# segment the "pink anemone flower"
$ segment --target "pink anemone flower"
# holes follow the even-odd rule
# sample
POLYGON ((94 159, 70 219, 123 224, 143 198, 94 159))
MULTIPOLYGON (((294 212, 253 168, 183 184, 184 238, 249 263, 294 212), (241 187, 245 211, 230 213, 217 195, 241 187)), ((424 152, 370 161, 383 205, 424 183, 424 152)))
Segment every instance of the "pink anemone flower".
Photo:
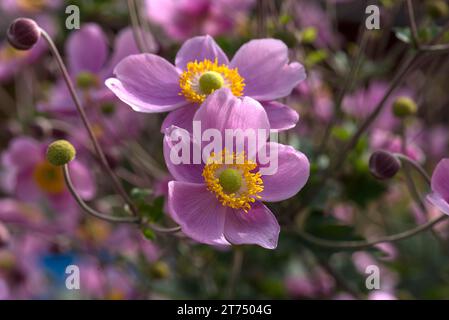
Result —
MULTIPOLYGON (((173 161, 172 152, 178 152, 180 142, 176 137, 190 132, 178 127, 172 126, 166 130, 164 141, 164 155, 167 166, 174 180, 168 183, 168 209, 171 216, 181 227, 184 234, 197 241, 205 244, 223 246, 246 244, 255 244, 268 249, 273 249, 277 247, 280 226, 270 209, 262 202, 277 202, 293 197, 307 182, 309 175, 309 161, 305 155, 291 147, 273 142, 265 142, 269 134, 264 136, 264 145, 255 147, 256 152, 250 155, 250 151, 236 152, 236 148, 224 148, 220 152, 210 151, 195 138, 188 142, 189 148, 200 149, 204 159, 196 164, 190 162, 177 164, 173 161), (262 169, 272 165, 261 161, 261 151, 268 147, 270 155, 277 154, 277 170, 268 174, 262 173, 262 169)), ((270 126, 267 114, 260 103, 249 97, 241 99, 233 96, 229 89, 221 89, 210 95, 194 116, 193 121, 201 124, 202 133, 211 128, 220 130, 222 138, 226 130, 251 130, 269 132, 270 126)))
POLYGON ((288 48, 282 41, 274 39, 263 39, 253 40, 243 45, 236 53, 231 61, 211 37, 207 35, 192 38, 186 41, 177 53, 174 65, 161 57, 153 54, 144 54, 132 55, 122 60, 114 69, 115 78, 108 78, 105 83, 121 100, 131 106, 135 111, 151 113, 172 111, 165 120, 162 126, 162 131, 173 125, 189 130, 192 126, 192 120, 201 103, 213 92, 221 88, 227 88, 237 97, 247 96, 259 101, 268 115, 271 128, 278 130, 286 130, 294 127, 299 119, 298 114, 292 109, 274 100, 288 96, 295 87, 306 78, 305 68, 299 63, 293 62, 289 63, 288 48))

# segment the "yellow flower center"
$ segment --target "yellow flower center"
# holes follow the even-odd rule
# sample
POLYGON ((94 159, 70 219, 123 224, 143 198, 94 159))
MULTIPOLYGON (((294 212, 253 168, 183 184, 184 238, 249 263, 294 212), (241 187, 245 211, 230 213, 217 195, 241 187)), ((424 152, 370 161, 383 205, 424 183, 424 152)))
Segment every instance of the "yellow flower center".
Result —
POLYGON ((225 149, 218 154, 212 153, 207 161, 202 173, 208 190, 213 193, 223 206, 227 206, 236 209, 243 209, 246 213, 251 207, 251 203, 254 203, 256 199, 260 199, 259 193, 264 189, 260 172, 254 172, 257 168, 257 164, 245 157, 244 153, 238 154, 230 153, 225 149))
POLYGON ((40 11, 45 8, 46 2, 47 1, 41 0, 17 0, 17 4, 20 9, 24 11, 31 12, 36 12, 40 11))
POLYGON ((232 92, 234 96, 242 96, 244 87, 244 79, 239 74, 237 68, 231 70, 226 64, 218 65, 217 59, 213 62, 207 59, 201 62, 196 61, 187 63, 187 69, 181 74, 179 82, 181 90, 180 94, 185 96, 188 101, 196 103, 202 103, 206 98, 210 94, 216 90, 223 87, 229 88, 232 92))
POLYGON ((53 165, 46 161, 38 163, 33 172, 33 178, 39 188, 46 192, 50 194, 57 194, 63 192, 65 188, 65 185, 62 168, 53 165))

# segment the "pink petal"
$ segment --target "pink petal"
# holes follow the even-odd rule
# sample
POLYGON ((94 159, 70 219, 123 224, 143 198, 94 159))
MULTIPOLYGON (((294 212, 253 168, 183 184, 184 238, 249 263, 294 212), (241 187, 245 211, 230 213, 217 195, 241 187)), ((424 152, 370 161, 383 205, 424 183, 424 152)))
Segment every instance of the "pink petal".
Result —
POLYGON ((273 39, 259 39, 253 40, 243 45, 236 53, 230 64, 230 68, 237 68, 240 75, 244 78, 245 84, 244 94, 258 100, 267 101, 274 100, 289 95, 293 89, 302 81, 307 77, 303 66, 296 62, 288 64, 288 48, 282 41, 273 39))
POLYGON ((202 174, 204 166, 201 161, 200 144, 195 141, 190 133, 184 129, 173 126, 166 129, 163 145, 165 162, 170 173, 176 180, 198 183, 203 183, 204 181, 202 174), (199 159, 194 159, 193 154, 195 151, 199 155, 199 159), (188 156, 186 155, 183 159, 184 152, 189 152, 188 156), (178 154, 181 159, 177 157, 174 159, 172 158, 178 154))
POLYGON ((436 193, 432 193, 427 196, 427 200, 433 205, 437 208, 444 213, 449 215, 449 204, 440 194, 436 193))
POLYGON ((290 129, 295 127, 299 119, 298 113, 293 109, 281 103, 274 101, 269 102, 263 102, 262 104, 268 116, 270 124, 271 129, 281 131, 290 129))
POLYGON ((216 58, 219 65, 229 63, 228 59, 226 55, 222 50, 216 43, 212 37, 207 35, 205 36, 200 36, 194 37, 186 41, 182 46, 178 52, 175 60, 175 64, 178 68, 182 69, 186 69, 187 63, 197 61, 199 62, 207 59, 213 62, 216 58))
POLYGON ((169 190, 168 201, 169 212, 172 218, 181 226, 182 230, 186 235, 199 242, 212 245, 230 245, 223 235, 226 209, 220 204, 212 193, 207 190, 205 184, 199 184, 171 181, 168 186, 169 190))
POLYGON ((158 56, 151 54, 139 54, 129 56, 121 61, 114 70, 116 77, 107 79, 105 83, 121 100, 131 106, 135 111, 146 112, 164 112, 173 110, 187 103, 184 98, 180 95, 179 78, 179 74, 176 68, 164 59, 158 56))
POLYGON ((96 191, 96 187, 95 182, 93 176, 86 166, 79 161, 75 160, 70 163, 69 166, 72 180, 75 187, 77 191, 83 199, 88 200, 92 199, 95 195, 96 191))
POLYGON ((434 171, 432 175, 431 182, 431 190, 439 194, 449 203, 449 159, 444 159, 439 162, 434 171))
POLYGON ((195 114, 198 109, 198 105, 194 104, 189 104, 176 110, 170 112, 164 120, 161 126, 161 132, 164 133, 166 129, 170 127, 170 126, 174 126, 185 129, 190 132, 192 132, 192 125, 193 119, 195 114))
POLYGON ((108 55, 107 40, 105 35, 99 25, 93 23, 89 23, 82 26, 79 30, 72 33, 68 39, 66 49, 69 65, 70 74, 75 75, 82 71, 88 71, 96 74, 101 70, 105 63, 108 55))
POLYGON ((201 128, 205 130, 210 128, 214 128, 223 131, 226 129, 240 129, 244 130, 249 129, 264 129, 268 131, 270 129, 268 117, 262 105, 255 100, 248 97, 241 99, 234 96, 229 89, 225 88, 216 91, 207 98, 194 116, 194 121, 201 121, 201 128))
MULTIPOLYGON (((119 62, 123 59, 130 55, 136 54, 140 53, 140 52, 135 41, 134 34, 132 28, 128 27, 120 31, 116 37, 114 44, 114 48, 113 53, 105 71, 104 72, 104 76, 112 76, 112 71, 119 62)), ((158 50, 158 46, 152 34, 150 33, 143 33, 143 34, 149 45, 150 54, 158 50)))
POLYGON ((247 212, 228 208, 226 212, 225 226, 224 233, 226 238, 230 243, 239 245, 242 244, 255 244, 267 249, 275 249, 277 246, 280 229, 280 227, 273 213, 264 205, 258 202, 253 204, 251 209, 247 212))
MULTIPOLYGON (((262 178, 264 185, 264 189, 260 194, 262 197, 262 201, 272 202, 285 200, 297 194, 304 186, 308 180, 310 172, 310 165, 306 156, 292 147, 273 142, 266 145, 271 149, 268 159, 271 159, 273 152, 277 153, 277 167, 272 175, 263 175, 262 178)), ((267 168, 268 165, 264 164, 259 167, 263 168, 267 168)), ((272 160, 269 165, 274 165, 272 160)))

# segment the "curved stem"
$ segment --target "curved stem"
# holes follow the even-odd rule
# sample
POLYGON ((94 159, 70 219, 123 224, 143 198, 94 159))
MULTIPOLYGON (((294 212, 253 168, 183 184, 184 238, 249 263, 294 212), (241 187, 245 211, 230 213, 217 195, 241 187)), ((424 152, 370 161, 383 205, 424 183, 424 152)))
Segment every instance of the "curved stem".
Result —
MULTIPOLYGON (((433 228, 433 226, 449 217, 446 215, 441 215, 441 216, 429 221, 426 223, 409 230, 393 235, 387 236, 370 241, 345 241, 337 242, 316 237, 301 230, 297 232, 301 237, 307 241, 316 245, 329 248, 350 249, 359 249, 368 247, 385 242, 393 242, 402 240, 413 236, 419 233, 433 228)), ((432 184, 429 176, 422 166, 418 163, 404 154, 396 153, 395 156, 402 161, 412 166, 416 171, 420 173, 428 185, 432 184)), ((418 199, 415 200, 422 206, 425 206, 418 194, 418 199)))
POLYGON ((89 206, 81 197, 76 190, 71 180, 69 169, 67 164, 63 166, 63 172, 65 181, 68 188, 71 193, 81 208, 87 213, 95 217, 109 222, 120 223, 140 223, 140 217, 117 217, 109 215, 106 215, 102 213, 97 211, 89 206))
POLYGON ((384 95, 382 99, 377 105, 373 111, 363 122, 351 138, 349 142, 343 147, 342 151, 339 155, 333 167, 334 170, 338 170, 343 164, 347 157, 349 153, 356 145, 359 140, 363 134, 371 125, 377 118, 384 109, 385 106, 388 99, 417 60, 421 57, 421 53, 417 52, 411 56, 398 72, 392 81, 388 89, 384 95))
POLYGON ((46 31, 40 28, 41 34, 48 44, 56 60, 74 103, 78 112, 91 140, 96 153, 104 169, 110 177, 116 189, 125 201, 130 207, 134 215, 138 214, 131 200, 117 177, 109 165, 105 155, 93 132, 92 128, 83 108, 67 70, 65 65, 59 53, 59 52, 51 38, 46 31))
POLYGON ((430 177, 421 165, 412 159, 403 154, 396 153, 393 155, 402 161, 407 163, 413 167, 416 171, 420 173, 420 174, 424 179, 429 186, 431 183, 431 179, 430 177))
POLYGON ((137 14, 137 8, 136 4, 134 0, 128 0, 128 9, 130 17, 133 33, 135 41, 140 52, 142 53, 146 52, 146 48, 142 33, 140 32, 141 30, 139 26, 139 22, 137 14))
POLYGON ((318 246, 333 249, 362 249, 370 247, 380 243, 389 242, 394 242, 403 240, 430 229, 437 224, 449 218, 449 216, 444 214, 442 215, 414 228, 400 233, 379 238, 374 240, 368 241, 334 241, 320 238, 298 229, 297 233, 299 236, 308 242, 318 246))
POLYGON ((168 228, 158 226, 158 225, 153 224, 149 224, 149 227, 154 231, 160 233, 176 233, 182 230, 180 226, 168 228))

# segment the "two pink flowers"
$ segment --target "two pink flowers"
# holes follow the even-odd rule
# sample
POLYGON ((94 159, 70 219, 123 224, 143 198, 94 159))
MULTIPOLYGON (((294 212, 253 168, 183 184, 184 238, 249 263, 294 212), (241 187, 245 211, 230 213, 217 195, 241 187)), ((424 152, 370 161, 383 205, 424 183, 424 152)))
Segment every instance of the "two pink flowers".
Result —
MULTIPOLYGON (((170 155, 177 142, 172 138, 184 134, 191 135, 193 121, 201 122, 201 130, 214 129, 224 134, 226 130, 251 130, 258 132, 283 131, 294 127, 300 118, 295 110, 275 100, 288 96, 306 76, 303 66, 296 62, 289 62, 288 49, 283 42, 273 39, 253 40, 243 45, 236 53, 231 61, 210 36, 199 36, 186 41, 177 54, 174 65, 154 54, 139 54, 126 57, 114 69, 114 78, 106 79, 106 85, 124 102, 139 112, 170 112, 164 121, 161 129, 164 134, 164 154, 167 167, 174 180, 168 184, 168 211, 173 220, 181 226, 183 233, 199 242, 212 245, 255 244, 270 249, 276 248, 280 229, 278 222, 272 212, 263 202, 278 202, 294 196, 307 182, 309 175, 309 161, 305 155, 291 147, 268 140, 267 133, 252 154, 235 149, 231 150, 224 148, 218 152, 207 151, 206 157, 199 163, 174 163, 170 155), (260 161, 260 150, 267 147, 277 154, 277 170, 271 174, 264 174, 262 169, 266 164, 260 161)), ((206 152, 204 143, 193 139, 188 142, 190 147, 206 152)))

